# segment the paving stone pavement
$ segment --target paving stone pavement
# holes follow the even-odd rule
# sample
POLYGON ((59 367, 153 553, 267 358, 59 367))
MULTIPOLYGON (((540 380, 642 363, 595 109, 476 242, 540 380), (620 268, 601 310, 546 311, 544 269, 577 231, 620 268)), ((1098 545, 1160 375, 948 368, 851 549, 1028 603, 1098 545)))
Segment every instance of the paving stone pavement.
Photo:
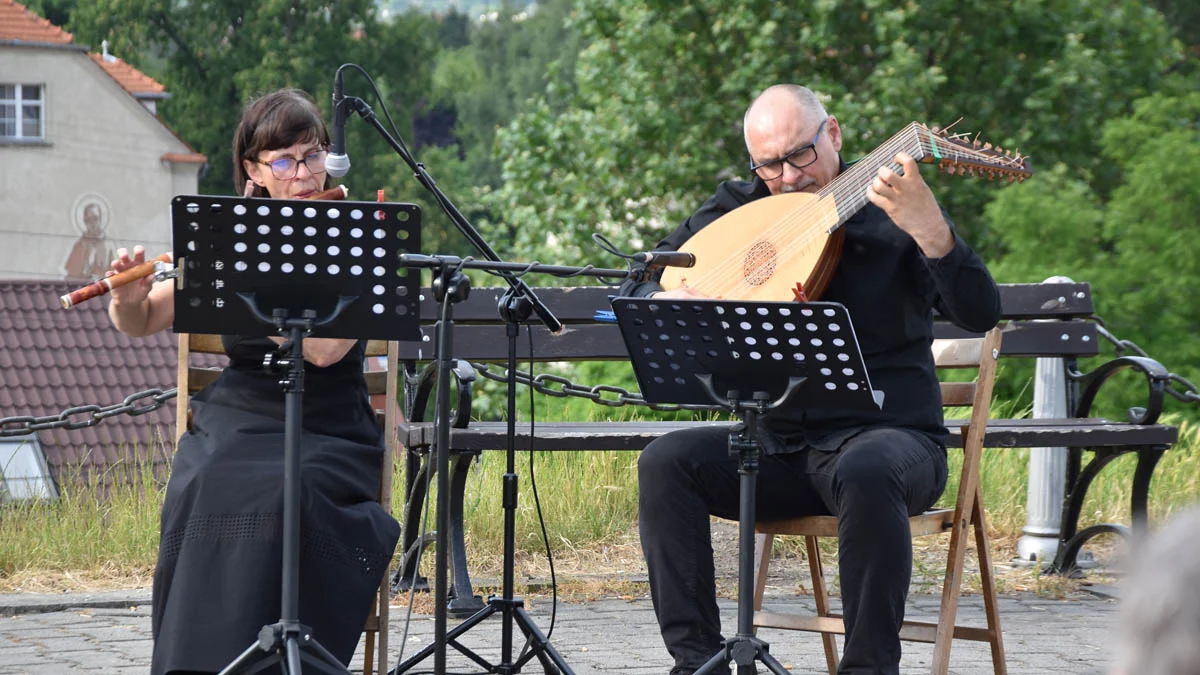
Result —
MULTIPOLYGON (((131 674, 148 672, 151 644, 148 590, 90 594, 40 595, 0 595, 0 674, 97 673, 131 674)), ((1111 631, 1117 605, 1111 600, 1084 594, 1070 600, 1053 600, 1026 594, 1001 596, 1000 606, 1009 674, 1014 675, 1057 673, 1103 675, 1110 660, 1111 631)), ((666 674, 671 662, 659 638, 649 597, 611 598, 578 603, 559 602, 550 641, 569 667, 580 675, 601 673, 666 674)), ((819 635, 766 629, 759 636, 769 643, 771 653, 793 673, 825 673, 819 635)), ((391 662, 410 657, 433 640, 434 620, 430 614, 413 614, 405 636, 406 607, 392 607, 391 627, 391 662)), ((503 622, 499 612, 469 628, 459 641, 493 663, 499 662, 503 622)), ((991 656, 985 644, 959 641, 953 646, 950 671, 956 675, 992 674, 991 656)), ((927 673, 932 645, 904 643, 902 673, 927 673)), ((551 601, 540 597, 526 600, 529 615, 543 634, 551 630, 551 601)), ((938 596, 922 595, 909 599, 909 618, 930 618, 937 612, 938 596)), ((811 596, 769 595, 764 605, 772 609, 812 608, 811 596)), ((965 596, 959 613, 967 623, 983 626, 982 599, 977 596, 965 596)), ((478 673, 484 670, 450 648, 446 662, 450 673, 478 673)), ((736 625, 736 602, 722 600, 720 609, 729 634, 736 625)), ((407 673, 432 672, 436 660, 431 656, 404 668, 407 673)), ((525 673, 543 673, 536 660, 519 670, 525 673)), ((362 645, 350 668, 362 672, 362 645)))

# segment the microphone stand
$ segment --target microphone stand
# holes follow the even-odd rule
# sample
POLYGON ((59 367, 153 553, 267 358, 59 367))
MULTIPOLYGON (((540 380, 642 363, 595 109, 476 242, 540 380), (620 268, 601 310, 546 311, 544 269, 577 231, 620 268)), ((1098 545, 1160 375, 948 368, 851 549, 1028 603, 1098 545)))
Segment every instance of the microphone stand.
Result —
MULTIPOLYGON (((501 275, 510 287, 500 303, 499 311, 509 326, 509 449, 504 491, 506 541, 504 590, 503 599, 491 599, 488 605, 454 630, 455 637, 500 607, 505 618, 503 630, 503 663, 490 668, 489 672, 509 674, 517 672, 522 664, 536 654, 548 673, 555 665, 565 675, 574 674, 524 611, 522 601, 512 596, 512 575, 517 482, 514 467, 515 418, 513 397, 515 386, 515 343, 520 324, 533 312, 552 334, 558 334, 564 326, 516 273, 560 271, 571 276, 582 274, 623 279, 629 275, 629 270, 621 270, 505 263, 439 188, 420 162, 415 160, 404 145, 389 133, 366 102, 358 97, 344 97, 337 105, 352 110, 374 127, 414 172, 415 177, 433 196, 454 225, 489 262, 465 260, 453 257, 401 256, 402 265, 438 267, 440 272, 434 275, 435 294, 442 305, 442 319, 438 333, 438 362, 436 412, 436 464, 438 500, 437 526, 438 542, 435 558, 435 633, 432 648, 435 652, 434 672, 438 675, 446 674, 446 656, 447 634, 447 546, 444 539, 449 531, 450 486, 449 481, 449 382, 454 363, 451 357, 452 304, 467 298, 470 282, 461 272, 462 268, 488 269, 501 275), (517 665, 511 662, 511 620, 517 618, 526 637, 538 643, 517 665)), ((427 648, 411 659, 409 663, 428 657, 427 648)), ((400 663, 389 675, 397 675, 408 667, 400 663)), ((483 660, 472 654, 478 663, 483 660)))
MULTIPOLYGON (((517 505, 517 476, 515 472, 516 408, 515 404, 516 342, 520 323, 528 319, 531 306, 524 298, 512 295, 511 289, 500 298, 500 312, 508 327, 508 372, 506 473, 503 478, 504 552, 502 595, 490 597, 486 605, 447 633, 437 634, 437 615, 446 611, 445 595, 435 596, 435 638, 433 642, 391 670, 388 675, 400 675, 435 652, 435 673, 445 673, 445 646, 450 644, 488 672, 509 675, 517 672, 534 657, 538 658, 546 673, 575 674, 525 611, 522 598, 514 597, 515 518, 517 505), (502 613, 501 663, 492 664, 457 641, 458 637, 496 612, 502 613), (532 647, 515 662, 512 658, 514 619, 532 647)), ((448 449, 450 442, 449 405, 449 374, 455 360, 451 357, 452 303, 467 297, 470 284, 462 269, 479 269, 495 272, 538 272, 564 277, 586 275, 611 279, 628 277, 628 270, 503 262, 478 261, 450 256, 402 254, 399 261, 406 267, 434 269, 434 291, 442 305, 442 319, 438 328, 438 370, 435 443, 438 449, 438 472, 448 471, 448 449)), ((449 525, 441 518, 448 513, 441 501, 444 472, 439 478, 438 580, 445 574, 441 554, 449 546, 444 542, 449 525)), ((445 587, 438 581, 436 590, 445 587)))

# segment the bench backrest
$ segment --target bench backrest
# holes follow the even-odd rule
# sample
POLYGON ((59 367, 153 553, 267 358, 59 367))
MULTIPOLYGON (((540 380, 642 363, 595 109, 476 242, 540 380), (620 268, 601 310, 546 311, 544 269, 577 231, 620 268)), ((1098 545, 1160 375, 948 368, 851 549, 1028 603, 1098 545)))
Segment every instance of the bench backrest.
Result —
MULTIPOLYGON (((1000 286, 1004 329, 1002 356, 1083 357, 1097 355, 1099 346, 1096 325, 1085 318, 1094 313, 1090 285, 1083 283, 1045 283, 1041 284, 1004 284, 1000 286)), ((597 312, 610 310, 609 299, 614 290, 609 287, 555 288, 534 288, 537 295, 564 324, 564 331, 554 336, 539 324, 533 323, 534 361, 628 360, 627 352, 617 324, 597 321, 597 312)), ((498 302, 506 288, 472 288, 469 299, 453 307, 454 328, 452 357, 474 361, 500 362, 507 358, 507 342, 504 325, 497 310, 498 302)), ((409 361, 427 361, 435 357, 436 319, 439 315, 439 305, 429 289, 423 289, 420 313, 423 341, 400 343, 400 358, 409 361)), ((935 317, 935 337, 940 339, 978 337, 935 317)), ((518 354, 522 361, 529 361, 527 336, 523 332, 518 344, 518 354)))

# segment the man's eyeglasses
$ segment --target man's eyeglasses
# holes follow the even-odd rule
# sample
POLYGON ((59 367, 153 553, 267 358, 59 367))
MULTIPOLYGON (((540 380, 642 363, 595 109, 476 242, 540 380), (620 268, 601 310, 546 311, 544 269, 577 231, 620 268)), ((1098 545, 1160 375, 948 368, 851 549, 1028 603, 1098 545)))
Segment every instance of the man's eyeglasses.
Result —
POLYGON ((816 147, 828 118, 822 121, 812 142, 788 153, 784 158, 768 160, 758 164, 751 163, 751 171, 756 173, 764 181, 776 180, 784 173, 784 162, 797 169, 802 169, 814 163, 818 157, 816 147))
MULTIPOLYGON (((294 157, 283 157, 270 161, 255 159, 257 163, 270 167, 273 176, 279 180, 289 180, 297 176, 299 163, 294 157)), ((325 162, 328 152, 323 149, 318 149, 307 155, 303 161, 311 174, 323 173, 325 169, 325 162)))

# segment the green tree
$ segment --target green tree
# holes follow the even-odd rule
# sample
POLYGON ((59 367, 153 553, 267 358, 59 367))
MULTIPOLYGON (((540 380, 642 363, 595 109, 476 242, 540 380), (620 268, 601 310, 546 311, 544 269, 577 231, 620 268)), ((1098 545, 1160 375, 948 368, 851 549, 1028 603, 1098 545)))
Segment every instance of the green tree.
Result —
POLYGON ((183 137, 211 159, 203 185, 204 190, 226 192, 231 189, 230 138, 247 99, 288 84, 311 92, 326 104, 332 73, 340 61, 366 54, 365 41, 353 39, 355 30, 374 30, 373 8, 369 0, 351 0, 336 3, 308 0, 247 3, 222 0, 187 2, 176 0, 80 0, 72 16, 70 29, 83 39, 97 44, 102 38, 134 65, 140 65, 139 55, 161 54, 166 57, 164 70, 155 74, 173 95, 162 107, 162 116, 183 137))
POLYGON ((68 24, 72 12, 78 0, 28 0, 24 4, 29 10, 46 19, 56 26, 64 27, 68 24))
MULTIPOLYGON (((597 230, 634 249, 651 246, 708 196, 719 179, 747 175, 740 119, 748 102, 768 83, 799 80, 823 94, 848 133, 844 154, 849 159, 873 149, 911 120, 945 124, 962 117, 961 130, 981 131, 984 138, 1004 147, 1018 147, 1042 165, 1066 164, 1103 184, 1112 184, 1111 170, 1098 153, 1095 131, 1104 121, 1128 112, 1131 101, 1152 91, 1181 53, 1160 14, 1139 0, 1121 0, 1101 5, 1063 0, 1031 0, 1015 3, 937 0, 899 5, 873 0, 782 4, 760 0, 731 4, 708 0, 680 4, 661 0, 583 0, 575 24, 587 45, 574 70, 578 90, 564 111, 542 104, 521 115, 499 135, 498 148, 506 184, 494 194, 495 211, 520 224, 519 249, 524 256, 596 262, 598 253, 587 236, 597 230)), ((991 259, 999 255, 980 211, 995 189, 963 179, 931 179, 931 183, 961 228, 991 259)))
POLYGON ((457 49, 448 49, 440 54, 433 78, 433 96, 437 102, 452 109, 456 117, 455 136, 464 159, 478 176, 480 185, 499 185, 499 164, 493 156, 492 147, 496 129, 511 121, 526 101, 543 93, 549 79, 571 68, 577 40, 565 21, 570 7, 570 0, 551 0, 537 6, 536 11, 505 3, 497 13, 495 19, 472 24, 467 45, 457 49))
MULTIPOLYGON (((1106 123, 1101 138, 1102 155, 1119 173, 1119 181, 1106 200, 1064 164, 1054 167, 1040 179, 1005 192, 987 207, 987 215, 1011 253, 993 269, 1001 280, 1036 280, 1059 273, 1092 283, 1099 313, 1116 336, 1133 341, 1173 371, 1195 381, 1200 361, 1200 308, 1194 300, 1194 288, 1200 277, 1200 192, 1194 188, 1194 177, 1200 169, 1200 92, 1183 82, 1182 91, 1167 91, 1138 100, 1132 114, 1106 123)), ((1145 400, 1144 389, 1135 387, 1113 401, 1127 407, 1145 400)), ((1200 411, 1185 411, 1195 417, 1200 411)))

